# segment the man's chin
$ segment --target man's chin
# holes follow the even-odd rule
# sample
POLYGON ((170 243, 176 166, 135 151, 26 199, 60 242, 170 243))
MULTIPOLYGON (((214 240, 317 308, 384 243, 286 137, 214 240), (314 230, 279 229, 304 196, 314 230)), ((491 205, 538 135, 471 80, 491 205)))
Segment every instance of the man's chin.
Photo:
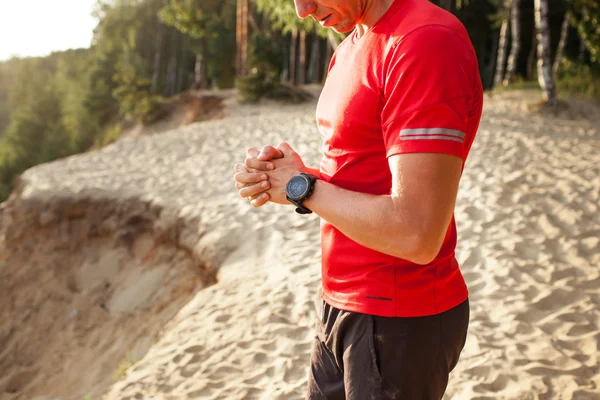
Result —
POLYGON ((329 28, 339 34, 345 34, 351 32, 354 28, 354 26, 340 25, 335 25, 329 28))

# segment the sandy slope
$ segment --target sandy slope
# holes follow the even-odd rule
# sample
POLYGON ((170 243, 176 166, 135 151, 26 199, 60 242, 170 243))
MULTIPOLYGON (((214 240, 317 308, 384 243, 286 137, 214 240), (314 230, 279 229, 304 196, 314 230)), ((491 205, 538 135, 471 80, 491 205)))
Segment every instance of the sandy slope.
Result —
MULTIPOLYGON (((234 193, 232 181, 232 164, 243 159, 245 147, 288 140, 310 165, 318 166, 320 141, 314 125, 314 104, 292 107, 258 107, 245 109, 244 115, 195 125, 158 136, 122 141, 101 152, 33 172, 29 178, 34 192, 59 169, 74 178, 47 184, 75 192, 92 186, 116 192, 125 192, 168 207, 189 223, 190 234, 179 237, 203 257, 220 266, 217 284, 201 291, 165 326, 163 338, 106 393, 105 399, 302 399, 312 338, 313 300, 320 281, 319 221, 315 216, 299 217, 288 207, 270 206, 254 211, 234 193), (86 179, 85 163, 106 164, 105 173, 86 179), (193 236, 200 225, 202 237, 193 236)), ((487 100, 484 119, 463 178, 456 213, 459 231, 458 257, 471 292, 472 308, 470 334, 460 363, 452 375, 447 399, 600 399, 600 120, 578 121, 530 115, 522 111, 521 94, 509 93, 487 100)))
MULTIPOLYGON (((460 242, 458 255, 471 291, 472 313, 469 339, 461 361, 452 377, 446 398, 461 399, 600 399, 599 343, 600 339, 600 209, 600 136, 598 121, 577 121, 529 115, 518 110, 521 103, 514 93, 487 101, 484 119, 463 179, 456 213, 459 225, 460 242)), ((257 213, 229 192, 229 166, 239 159, 243 146, 277 142, 279 138, 286 138, 310 160, 318 159, 318 137, 306 109, 276 118, 257 117, 241 126, 233 120, 194 129, 211 131, 213 162, 203 175, 220 177, 215 183, 224 190, 213 211, 214 223, 229 237, 235 232, 239 247, 225 259, 218 284, 200 293, 170 324, 168 334, 107 394, 106 399, 152 398, 159 399, 195 398, 208 399, 299 399, 303 396, 312 331, 312 300, 319 283, 318 219, 294 216, 290 209, 272 206, 257 213), (232 212, 237 215, 233 231, 230 224, 232 212)))

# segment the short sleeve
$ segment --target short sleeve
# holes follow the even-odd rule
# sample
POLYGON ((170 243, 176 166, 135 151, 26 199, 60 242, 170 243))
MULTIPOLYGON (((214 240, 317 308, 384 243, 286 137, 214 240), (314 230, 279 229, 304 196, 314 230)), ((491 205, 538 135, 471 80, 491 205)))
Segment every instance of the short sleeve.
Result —
POLYGON ((382 125, 387 157, 403 153, 447 153, 465 159, 469 140, 467 130, 469 114, 469 100, 472 93, 474 68, 472 47, 469 42, 447 27, 439 25, 432 25, 419 28, 399 40, 386 59, 384 70, 384 104, 382 112, 382 125))

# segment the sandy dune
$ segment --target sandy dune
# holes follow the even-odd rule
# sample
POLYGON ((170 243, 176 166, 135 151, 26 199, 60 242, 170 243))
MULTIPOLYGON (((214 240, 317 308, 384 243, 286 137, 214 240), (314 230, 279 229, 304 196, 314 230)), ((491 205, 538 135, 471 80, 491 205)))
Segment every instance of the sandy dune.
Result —
MULTIPOLYGON (((596 121, 581 122, 529 115, 519 111, 517 95, 506 94, 500 99, 489 99, 479 135, 463 179, 456 213, 459 223, 460 243, 458 255, 471 291, 472 313, 469 340, 446 395, 450 399, 600 399, 599 347, 600 339, 600 133, 596 121)), ((273 206, 261 211, 247 210, 247 205, 228 193, 229 211, 239 213, 240 246, 224 260, 218 284, 202 292, 171 322, 169 332, 122 381, 113 386, 106 398, 299 399, 303 396, 312 331, 312 300, 319 283, 318 219, 297 217, 290 210, 273 206)), ((272 125, 267 117, 257 117, 248 131, 241 130, 238 145, 232 148, 224 127, 221 137, 214 135, 218 158, 213 170, 228 175, 219 163, 231 164, 239 159, 243 146, 275 142, 286 137, 302 153, 318 159, 318 138, 311 120, 301 111, 272 125)), ((227 220, 227 213, 215 211, 215 220, 227 220)))
MULTIPOLYGON (((34 197, 46 190, 63 190, 75 193, 93 188, 114 193, 121 191, 167 207, 188 223, 188 233, 182 232, 179 240, 218 268, 218 283, 200 292, 164 327, 160 340, 107 391, 103 399, 303 399, 310 348, 313 338, 313 299, 320 282, 319 220, 314 216, 297 216, 291 207, 268 206, 255 211, 236 195, 232 182, 232 165, 244 158, 244 148, 288 140, 309 165, 318 166, 320 142, 314 123, 314 103, 300 106, 245 108, 244 115, 198 124, 157 136, 124 140, 102 151, 30 171, 25 195, 34 197), (91 163, 104 166, 93 176, 86 167, 91 163)), ((470 289, 472 306, 470 333, 460 363, 452 375, 446 399, 568 399, 587 400, 600 399, 600 119, 575 120, 524 113, 522 93, 507 93, 487 100, 482 125, 463 176, 456 212, 459 234, 457 254, 470 289)))

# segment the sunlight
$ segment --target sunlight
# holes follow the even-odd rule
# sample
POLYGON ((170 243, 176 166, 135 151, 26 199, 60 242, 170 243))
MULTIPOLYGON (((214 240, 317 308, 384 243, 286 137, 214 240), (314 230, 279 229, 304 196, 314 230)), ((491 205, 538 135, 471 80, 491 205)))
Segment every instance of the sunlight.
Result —
POLYGON ((93 30, 96 25, 96 21, 91 15, 95 0, 58 0, 50 2, 45 0, 9 0, 0 2, 0 56, 0 60, 5 60, 14 55, 22 56, 43 56, 55 51, 73 48, 89 47, 91 42, 93 30))

